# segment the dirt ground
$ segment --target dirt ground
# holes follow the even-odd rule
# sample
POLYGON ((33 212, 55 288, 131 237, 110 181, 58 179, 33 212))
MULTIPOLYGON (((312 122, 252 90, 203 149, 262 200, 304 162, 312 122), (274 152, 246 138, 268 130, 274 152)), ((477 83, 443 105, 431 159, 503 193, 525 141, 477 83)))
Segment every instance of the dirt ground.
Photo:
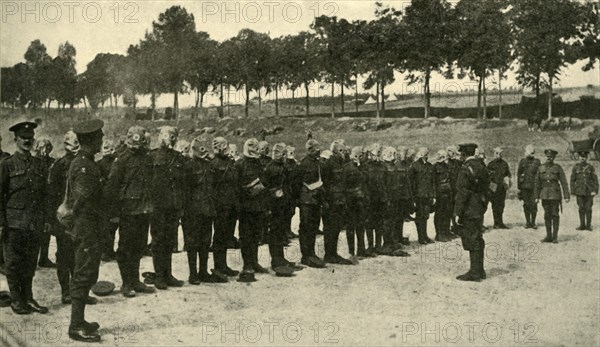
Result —
MULTIPOLYGON (((99 305, 88 306, 86 318, 101 323, 102 344, 123 346, 252 345, 451 345, 485 345, 590 346, 599 344, 599 247, 600 223, 598 212, 594 217, 595 231, 575 231, 578 222, 575 202, 565 204, 558 244, 541 244, 545 232, 542 226, 536 230, 524 229, 521 208, 516 200, 507 201, 505 219, 511 230, 490 230, 485 233, 487 279, 480 283, 455 281, 455 276, 467 271, 469 254, 462 250, 459 241, 420 246, 414 243, 407 248, 412 257, 406 258, 381 257, 361 260, 357 266, 330 265, 327 269, 304 269, 292 278, 280 278, 273 274, 257 275, 258 282, 250 284, 237 283, 191 285, 127 299, 117 292, 99 299, 99 305)), ((28 346, 45 345, 78 345, 67 337, 70 308, 60 303, 60 291, 54 269, 40 269, 36 274, 34 286, 37 300, 51 308, 48 315, 15 316, 10 309, 1 309, 2 335, 10 333, 28 346)), ((113 281, 118 287, 120 283, 116 262, 102 263, 100 279, 113 281)), ((187 279, 187 260, 184 252, 174 255, 174 274, 181 279, 187 279)), ((289 259, 299 261, 299 248, 296 240, 285 250, 289 259)), ((240 251, 229 251, 229 261, 233 268, 241 268, 240 251)), ((263 245, 259 261, 265 266, 269 265, 268 249, 263 245)), ((152 271, 151 258, 144 257, 141 271, 152 271)), ((417 238, 413 223, 405 225, 412 242, 417 238)), ((341 234, 339 246, 343 255, 347 255, 345 235, 341 234)), ((323 253, 322 236, 318 236, 319 255, 323 253)), ((486 226, 492 223, 491 211, 487 211, 486 226)), ((7 282, 2 277, 0 287, 5 291, 7 282)), ((434 235, 431 219, 428 234, 434 235)), ((537 224, 544 223, 541 212, 537 224)), ((297 215, 293 223, 297 230, 297 215)))

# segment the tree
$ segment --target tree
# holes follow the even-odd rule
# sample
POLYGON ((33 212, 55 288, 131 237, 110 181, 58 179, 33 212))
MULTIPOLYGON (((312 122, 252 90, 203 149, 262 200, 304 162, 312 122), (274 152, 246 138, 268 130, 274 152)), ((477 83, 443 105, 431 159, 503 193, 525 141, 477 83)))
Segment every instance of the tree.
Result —
POLYGON ((195 100, 195 105, 196 113, 198 112, 198 108, 202 109, 202 105, 204 96, 208 91, 211 84, 216 80, 218 71, 215 65, 217 62, 217 47, 218 43, 210 38, 209 34, 205 32, 198 32, 192 44, 192 61, 185 79, 189 84, 191 88, 195 90, 196 95, 195 100))
POLYGON ((76 62, 75 58, 76 54, 76 48, 68 42, 59 45, 58 56, 52 60, 52 72, 50 78, 50 86, 53 96, 64 109, 65 105, 69 104, 71 109, 77 101, 76 95, 77 73, 75 66, 76 62))
POLYGON ((594 68, 597 61, 600 61, 600 3, 590 1, 585 4, 584 17, 584 21, 579 33, 578 38, 574 45, 578 50, 578 57, 581 59, 588 59, 588 62, 583 66, 583 71, 589 71, 594 68))
POLYGON ((127 52, 130 60, 132 74, 131 74, 128 85, 132 94, 150 95, 152 115, 153 121, 156 113, 156 101, 159 95, 167 90, 161 73, 162 61, 156 58, 161 54, 162 46, 153 33, 146 32, 143 39, 136 45, 130 45, 127 52))
POLYGON ((510 64, 511 60, 511 50, 512 38, 510 34, 510 25, 504 11, 506 6, 505 2, 498 0, 481 1, 477 0, 461 0, 455 8, 458 21, 458 36, 456 44, 456 54, 457 64, 462 72, 458 75, 462 77, 468 73, 470 79, 478 79, 477 112, 477 117, 487 119, 486 104, 486 78, 493 74, 493 70, 499 70, 500 77, 510 64), (481 115, 481 103, 483 97, 483 115, 481 115))
POLYGON ((411 73, 406 77, 410 84, 419 82, 423 83, 424 105, 424 115, 426 119, 430 114, 430 79, 433 72, 442 72, 442 68, 452 61, 452 43, 455 39, 456 23, 451 6, 446 0, 412 0, 410 5, 406 9, 403 22, 405 30, 404 43, 409 48, 406 52, 406 58, 403 64, 403 68, 411 73))
POLYGON ((153 21, 152 25, 153 29, 153 35, 161 46, 155 59, 161 62, 161 66, 159 72, 162 76, 166 89, 172 92, 174 96, 173 109, 175 115, 178 120, 178 112, 179 108, 178 99, 178 94, 184 91, 184 82, 188 68, 191 64, 192 60, 192 54, 190 48, 196 37, 196 26, 193 14, 188 14, 187 10, 180 6, 172 6, 164 12, 159 15, 158 21, 153 21))
POLYGON ((518 79, 524 85, 533 85, 536 91, 536 95, 538 99, 542 73, 546 75, 548 90, 548 118, 552 118, 552 91, 553 85, 560 75, 563 67, 577 60, 577 50, 573 42, 586 22, 584 7, 575 1, 567 0, 513 0, 511 12, 516 38, 515 53, 519 60, 518 79))
POLYGON ((30 107, 35 109, 47 99, 49 92, 49 77, 51 69, 52 59, 47 53, 46 46, 39 40, 33 40, 30 44, 24 56, 27 65, 29 69, 28 88, 27 94, 30 102, 30 107))

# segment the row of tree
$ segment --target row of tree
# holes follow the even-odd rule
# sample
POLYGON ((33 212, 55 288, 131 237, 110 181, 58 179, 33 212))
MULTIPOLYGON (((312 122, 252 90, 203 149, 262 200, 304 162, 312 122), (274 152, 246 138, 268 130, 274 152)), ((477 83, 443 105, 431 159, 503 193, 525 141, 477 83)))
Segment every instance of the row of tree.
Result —
MULTIPOLYGON (((257 94, 260 112, 263 94, 275 93, 275 113, 279 114, 279 91, 285 88, 291 90, 293 98, 298 89, 304 87, 306 100, 306 114, 309 114, 309 87, 315 82, 331 84, 332 96, 336 85, 341 92, 341 109, 343 113, 345 88, 358 88, 359 77, 365 77, 363 88, 375 88, 377 99, 394 80, 394 72, 402 72, 410 83, 421 83, 423 87, 425 118, 430 115, 430 81, 433 73, 442 73, 446 78, 468 77, 478 82, 478 116, 485 118, 486 77, 495 76, 500 84, 508 69, 514 69, 521 85, 533 88, 539 98, 541 88, 548 88, 548 116, 551 117, 552 87, 557 81, 564 67, 579 60, 589 59, 583 70, 590 70, 600 58, 599 3, 570 0, 461 0, 453 7, 445 0, 413 0, 404 12, 375 3, 375 20, 367 21, 324 16, 317 17, 307 31, 275 38, 249 29, 241 30, 238 35, 223 42, 212 40, 208 33, 196 30, 195 16, 179 5, 162 12, 142 40, 128 48, 126 55, 100 53, 88 64, 85 72, 77 76, 75 68, 76 49, 67 42, 59 47, 58 56, 53 59, 47 54, 45 46, 38 40, 33 41, 25 54, 25 62, 2 70, 2 103, 36 109, 45 104, 48 108, 54 99, 63 107, 80 103, 95 109, 109 100, 116 108, 119 99, 135 109, 139 95, 149 95, 154 109, 157 97, 164 93, 173 93, 173 111, 178 114, 180 93, 194 92, 196 110, 201 109, 206 93, 218 92, 223 107, 223 89, 232 87, 244 91, 246 98, 245 113, 247 117, 251 92, 257 94)), ((332 97, 331 112, 335 115, 335 105, 332 97)), ((381 109, 378 101, 377 115, 381 109)))

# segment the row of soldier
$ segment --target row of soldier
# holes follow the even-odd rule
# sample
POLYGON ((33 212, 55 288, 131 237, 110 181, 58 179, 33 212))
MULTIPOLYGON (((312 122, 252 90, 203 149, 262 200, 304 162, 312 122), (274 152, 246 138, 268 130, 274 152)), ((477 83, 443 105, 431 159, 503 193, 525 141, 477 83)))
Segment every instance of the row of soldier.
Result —
MULTIPOLYGON (((86 304, 94 303, 88 290, 97 280, 100 254, 114 244, 114 229, 119 228, 117 260, 122 279, 121 291, 125 297, 154 292, 154 288, 141 282, 139 274, 140 260, 146 248, 149 229, 152 236, 152 252, 155 275, 151 282, 159 289, 184 285, 171 274, 172 252, 176 245, 178 226, 182 225, 189 266, 189 283, 196 284, 203 282, 222 283, 239 274, 239 281, 255 281, 254 273, 268 273, 258 262, 258 247, 261 241, 268 243, 272 267, 278 275, 288 276, 303 268, 285 259, 284 251, 296 207, 300 207, 300 230, 301 264, 322 269, 326 263, 353 264, 356 258, 379 255, 408 256, 401 247, 409 242, 403 235, 403 222, 414 218, 420 244, 433 242, 427 235, 427 219, 434 210, 435 240, 449 241, 461 233, 464 248, 471 252, 471 270, 458 279, 479 280, 486 277, 483 268, 483 213, 491 199, 495 228, 506 228, 501 217, 511 174, 500 148, 494 150, 496 158, 485 167, 482 150, 475 154, 475 145, 465 145, 460 149, 452 146, 438 152, 434 164, 428 162, 428 149, 420 148, 416 153, 406 148, 383 147, 377 144, 366 147, 347 147, 342 139, 334 141, 329 150, 323 150, 314 138, 306 142, 306 158, 299 162, 294 159, 294 149, 282 143, 272 145, 252 139, 245 141, 242 158, 222 136, 211 140, 196 138, 187 146, 177 146, 177 129, 167 126, 160 130, 157 149, 149 150, 150 136, 142 127, 134 126, 128 130, 125 142, 114 155, 108 152, 97 164, 92 160, 102 146, 101 121, 82 123, 65 135, 65 155, 51 165, 48 141, 37 141, 36 147, 42 158, 33 161, 26 155, 33 144, 34 123, 20 123, 13 127, 18 151, 2 168, 2 209, 7 237, 3 237, 7 258, 7 277, 11 291, 11 305, 15 313, 48 312, 33 300, 30 281, 38 258, 38 243, 30 240, 45 240, 51 232, 57 239, 57 270, 64 303, 72 303, 72 336, 85 341, 98 339, 96 324, 86 323, 82 316, 86 304), (243 266, 241 273, 227 266, 227 255, 238 220, 243 266), (70 231, 56 222, 55 212, 66 196, 72 202, 76 223, 70 231), (316 255, 314 242, 322 219, 324 229, 325 256, 322 260, 316 255), (339 234, 345 228, 350 259, 340 256, 337 249, 339 234), (207 272, 211 239, 214 265, 211 275, 207 272), (12 195, 13 185, 16 190, 29 180, 28 192, 12 195), (8 223, 26 216, 38 224, 8 223), (26 271, 15 271, 18 260, 28 264, 26 271), (462 195, 459 180, 461 167, 472 169, 464 171, 462 195), (47 184, 33 184, 40 177, 48 177, 47 184), (481 202, 469 205, 475 194, 481 202), (95 252, 89 253, 90 242, 94 244, 95 252), (76 266, 79 259, 85 266, 76 266), (73 163, 77 155, 81 161, 73 163)), ((519 192, 525 203, 527 227, 531 226, 532 196, 548 200, 544 193, 545 182, 554 181, 543 171, 526 165, 533 152, 519 164, 519 192), (533 191, 529 191, 529 177, 533 174, 533 191)), ((576 176, 590 177, 584 182, 594 182, 593 166, 588 165, 573 170, 572 186, 576 176)), ((591 199, 581 198, 582 204, 588 205, 591 222, 591 199)), ((566 186, 557 170, 552 169, 560 185, 566 186)), ((556 235, 549 234, 550 240, 556 241, 556 235)))

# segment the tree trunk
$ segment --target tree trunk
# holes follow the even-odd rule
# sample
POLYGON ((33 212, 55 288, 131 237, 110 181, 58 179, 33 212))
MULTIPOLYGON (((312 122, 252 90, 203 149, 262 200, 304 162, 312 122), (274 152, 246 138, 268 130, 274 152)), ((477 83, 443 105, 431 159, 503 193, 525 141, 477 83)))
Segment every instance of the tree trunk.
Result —
POLYGON ((220 106, 222 110, 223 108, 224 104, 224 99, 223 94, 224 90, 223 85, 223 81, 221 77, 220 84, 220 98, 219 96, 220 102, 220 106))
POLYGON ((304 86, 305 84, 306 98, 306 117, 310 116, 309 115, 310 98, 309 91, 309 83, 305 81, 304 86))
POLYGON ((179 119, 178 104, 178 92, 176 89, 174 92, 173 112, 174 117, 175 117, 177 125, 179 123, 179 119))
POLYGON ((85 95, 82 99, 84 104, 84 110, 88 111, 87 110, 87 104, 85 95))
POLYGON ((152 117, 152 121, 155 121, 156 107, 156 94, 155 90, 152 90, 151 95, 151 103, 152 117))
POLYGON ((262 103, 261 88, 258 88, 258 107, 259 117, 262 116, 262 103))
POLYGON ((358 99, 358 75, 355 75, 355 108, 357 114, 359 112, 358 99))
POLYGON ((332 118, 335 118, 335 108, 334 91, 334 84, 332 81, 331 86, 332 87, 331 94, 331 114, 332 118))
POLYGON ((385 82, 382 81, 381 84, 381 117, 385 117, 385 82))
POLYGON ((249 116, 249 99, 250 91, 248 86, 245 86, 245 92, 246 96, 245 105, 245 117, 248 118, 249 116))
POLYGON ((203 112, 204 108, 203 110, 203 100, 205 93, 203 90, 200 94, 199 99, 199 106, 200 112, 203 112))
POLYGON ((344 103, 344 84, 342 80, 341 87, 341 112, 343 116, 344 110, 345 112, 344 103))
POLYGON ((276 82, 275 87, 275 116, 278 117, 279 115, 279 111, 278 94, 279 84, 280 83, 276 82))
POLYGON ((484 72, 483 79, 483 119, 486 120, 487 120, 487 92, 486 83, 485 74, 484 72))
POLYGON ((119 95, 117 94, 115 94, 115 109, 118 109, 118 101, 119 95))
POLYGON ((553 81, 554 75, 549 75, 549 84, 548 107, 548 120, 551 120, 552 118, 552 101, 553 85, 553 81))
POLYGON ((430 100, 431 96, 429 87, 430 79, 430 70, 426 69, 425 73, 424 94, 424 118, 428 119, 427 118, 430 116, 430 100))
POLYGON ((502 119, 502 83, 501 85, 502 78, 503 73, 501 69, 499 71, 499 80, 498 84, 499 96, 498 115, 498 119, 502 119))
POLYGON ((478 83, 477 106, 477 119, 480 120, 481 118, 481 112, 482 94, 482 78, 480 75, 478 83))
POLYGON ((379 94, 380 90, 379 86, 379 82, 376 82, 376 119, 378 119, 379 121, 380 115, 380 99, 379 94))
POLYGON ((113 103, 112 93, 109 93, 109 104, 111 109, 114 108, 113 103))

